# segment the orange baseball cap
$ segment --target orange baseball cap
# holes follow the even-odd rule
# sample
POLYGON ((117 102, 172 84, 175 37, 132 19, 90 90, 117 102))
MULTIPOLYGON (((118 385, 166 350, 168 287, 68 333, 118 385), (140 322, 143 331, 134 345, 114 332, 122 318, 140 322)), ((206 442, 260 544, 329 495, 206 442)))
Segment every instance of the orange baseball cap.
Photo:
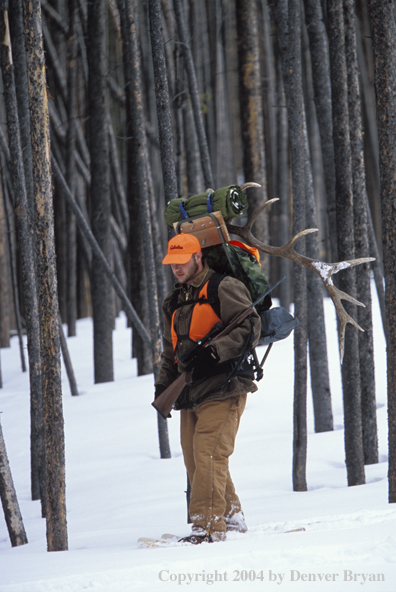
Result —
POLYGON ((201 251, 201 247, 198 239, 194 235, 181 233, 169 240, 168 247, 168 252, 162 262, 164 264, 185 264, 191 259, 191 255, 201 251))

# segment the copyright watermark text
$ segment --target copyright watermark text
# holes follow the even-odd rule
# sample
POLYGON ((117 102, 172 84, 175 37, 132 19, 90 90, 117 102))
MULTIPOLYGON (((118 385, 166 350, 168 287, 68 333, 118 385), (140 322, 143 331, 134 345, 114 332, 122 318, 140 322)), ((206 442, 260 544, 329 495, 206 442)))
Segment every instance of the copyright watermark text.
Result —
POLYGON ((294 569, 282 573, 269 570, 242 570, 205 572, 205 570, 195 573, 175 573, 166 569, 162 569, 158 574, 159 580, 163 582, 172 582, 177 585, 188 585, 198 582, 208 585, 212 585, 216 582, 224 582, 237 581, 241 582, 266 581, 280 586, 285 582, 324 582, 353 582, 361 584, 363 587, 366 583, 373 582, 385 582, 385 575, 382 573, 358 573, 345 569, 339 572, 321 573, 312 573, 304 572, 294 569))

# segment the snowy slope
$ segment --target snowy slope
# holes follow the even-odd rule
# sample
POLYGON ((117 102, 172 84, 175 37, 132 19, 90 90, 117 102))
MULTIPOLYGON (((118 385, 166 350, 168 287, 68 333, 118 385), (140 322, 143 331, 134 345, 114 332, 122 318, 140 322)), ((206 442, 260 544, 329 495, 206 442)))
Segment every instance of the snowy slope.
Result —
POLYGON ((136 542, 140 536, 159 536, 165 532, 188 534, 185 499, 186 477, 178 438, 179 420, 177 412, 169 422, 172 459, 159 459, 155 412, 150 404, 153 396, 153 376, 136 377, 135 361, 130 359, 131 336, 124 317, 119 318, 114 336, 115 382, 93 386, 91 320, 78 321, 78 337, 67 339, 80 393, 79 397, 71 397, 66 377, 63 382, 66 449, 67 497, 69 552, 46 553, 45 523, 40 514, 40 503, 30 501, 29 442, 29 392, 27 374, 21 374, 17 340, 13 339, 11 348, 0 350, 4 386, 0 393, 1 421, 16 489, 29 541, 27 546, 11 549, 4 518, 0 513, 0 592, 119 592, 191 589, 212 590, 345 591, 396 591, 396 506, 387 504, 387 431, 385 346, 377 308, 375 308, 375 342, 380 461, 378 465, 366 467, 366 485, 347 488, 344 458, 342 405, 335 316, 331 302, 325 302, 335 431, 322 434, 313 434, 312 405, 308 400, 309 430, 307 478, 309 492, 293 493, 291 477, 292 445, 293 367, 292 338, 275 345, 268 359, 259 392, 249 397, 231 464, 231 472, 243 505, 249 527, 249 533, 229 535, 227 542, 193 547, 177 545, 159 549, 141 549, 136 542), (303 527, 305 532, 282 533, 303 527))

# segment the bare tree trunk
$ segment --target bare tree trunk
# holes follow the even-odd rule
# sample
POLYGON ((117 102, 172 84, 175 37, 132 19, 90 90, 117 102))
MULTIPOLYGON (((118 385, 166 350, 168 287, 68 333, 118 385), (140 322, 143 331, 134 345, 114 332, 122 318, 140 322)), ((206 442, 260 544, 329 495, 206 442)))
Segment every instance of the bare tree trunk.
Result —
MULTIPOLYGON (((299 0, 289 0, 288 23, 289 54, 288 69, 290 74, 288 88, 289 129, 291 146, 292 171, 293 207, 293 235, 305 228, 306 212, 305 196, 306 172, 306 156, 300 145, 307 145, 303 97, 301 55, 301 13, 299 0)), ((294 330, 294 364, 295 368, 294 391, 293 469, 293 491, 307 491, 306 472, 307 438, 306 408, 307 386, 307 294, 305 269, 298 265, 294 264, 294 292, 295 314, 300 322, 300 326, 294 330)), ((300 243, 299 252, 304 254, 305 250, 304 245, 300 243)))
MULTIPOLYGON (((243 153, 243 165, 245 181, 252 181, 260 184, 261 188, 249 189, 249 207, 253 211, 267 199, 267 190, 265 162, 264 125, 262 107, 262 90, 259 59, 258 28, 258 17, 255 0, 236 0, 237 34, 238 38, 239 75, 240 93, 240 111, 243 153)), ((269 235, 268 218, 263 216, 255 224, 255 234, 260 241, 268 242, 269 235)), ((269 266, 268 257, 262 257, 262 264, 267 275, 269 266)))
POLYGON ((44 431, 45 447, 47 543, 48 551, 66 550, 68 546, 67 536, 65 490, 65 457, 61 381, 59 329, 58 318, 59 314, 54 244, 54 233, 51 178, 48 114, 44 53, 41 32, 41 9, 38 0, 32 0, 24 3, 24 18, 28 67, 34 190, 35 198, 35 225, 37 270, 41 347, 41 368, 43 380, 44 431))
POLYGON ((1 423, 0 424, 0 496, 12 547, 23 545, 28 543, 28 541, 23 522, 15 490, 5 445, 1 423))
MULTIPOLYGON (((301 9, 299 0, 271 0, 270 7, 276 24, 278 49, 280 56, 288 115, 292 179, 293 207, 293 235, 305 228, 306 214, 305 194, 306 186, 306 152, 301 146, 307 146, 307 136, 303 98, 301 52, 301 9)), ((298 491, 307 491, 306 472, 307 434, 306 411, 307 383, 307 291, 305 269, 294 263, 293 268, 295 314, 301 323, 294 331, 294 419, 293 442, 293 490, 298 491)), ((300 241, 298 251, 305 254, 305 244, 300 241)))
MULTIPOLYGON (((367 218, 368 203, 366 190, 364 166, 360 91, 359 86, 355 24, 354 0, 344 0, 344 10, 346 41, 346 55, 348 74, 349 104, 349 121, 352 158, 353 182, 353 200, 355 243, 355 257, 369 257, 368 223, 367 218)), ((371 298, 370 264, 367 263, 356 267, 356 280, 357 296, 360 301, 364 303, 365 307, 358 307, 357 314, 357 321, 364 331, 358 333, 360 377, 362 413, 363 446, 365 464, 373 464, 378 462, 378 445, 376 411, 376 399, 374 353, 371 298)))
MULTIPOLYGON (((88 41, 87 52, 89 68, 88 98, 89 102, 89 139, 91 166, 91 179, 90 192, 92 231, 106 257, 111 261, 109 170, 109 160, 106 97, 105 4, 105 0, 98 0, 88 4, 88 41)), ((95 383, 114 381, 112 332, 114 323, 110 285, 106 276, 94 256, 91 271, 91 287, 93 314, 94 338, 94 373, 95 383)))
POLYGON ((396 248, 396 210, 394 206, 396 197, 396 146, 395 127, 394 123, 396 119, 396 49, 394 41, 396 37, 395 12, 393 3, 385 3, 378 0, 369 0, 369 5, 374 53, 375 83, 377 106, 377 122, 379 138, 381 199, 382 221, 382 240, 386 288, 385 295, 387 323, 387 375, 388 397, 389 448, 389 469, 388 473, 389 487, 389 503, 396 503, 396 310, 395 306, 396 298, 395 256, 396 248))
MULTIPOLYGON (((335 159, 336 185, 337 243, 339 260, 348 260, 354 257, 352 170, 352 165, 348 118, 348 106, 347 73, 345 53, 345 33, 342 0, 329 0, 327 12, 331 71, 333 131, 335 159)), ((357 331, 350 327, 346 329, 344 361, 342 367, 343 399, 344 403, 345 447, 348 485, 356 485, 365 483, 361 406, 360 380, 357 331)), ((356 290, 354 269, 343 271, 339 278, 339 289, 355 297, 356 290)), ((352 305, 348 302, 344 307, 353 318, 354 315, 352 305)))
MULTIPOLYGON (((154 73, 158 125, 162 173, 165 202, 165 208, 170 200, 178 197, 177 179, 176 172, 173 139, 173 135, 169 94, 169 86, 166 66, 161 9, 161 0, 149 0, 149 7, 150 29, 152 54, 154 73)), ((153 228, 154 247, 158 293, 159 301, 162 302, 166 295, 167 291, 165 272, 162 262, 162 246, 160 242, 161 236, 151 173, 148 177, 149 191, 149 196, 151 207, 151 217, 153 228)))
MULTIPOLYGON (((139 224, 142 231, 144 262, 146 273, 146 282, 145 291, 148 301, 150 331, 154 376, 157 376, 160 366, 161 342, 158 299, 152 238, 150 209, 148 199, 147 164, 148 160, 142 101, 142 89, 140 75, 140 58, 138 49, 136 4, 131 0, 120 0, 119 4, 123 27, 124 55, 129 62, 126 68, 126 79, 130 88, 127 92, 127 100, 129 105, 130 121, 132 136, 133 164, 135 169, 134 186, 139 224)), ((167 422, 157 414, 160 450, 161 458, 170 458, 170 451, 167 426, 167 422)), ((131 257, 136 255, 131 251, 131 257)))
MULTIPOLYGON (((66 161, 66 180, 73 195, 75 194, 76 178, 75 153, 76 145, 76 121, 77 113, 76 109, 77 55, 76 16, 77 7, 75 0, 69 0, 69 26, 67 42, 67 83, 68 88, 67 107, 68 124, 67 128, 66 161)), ((76 336, 77 304, 77 248, 76 223, 74 215, 69 208, 67 211, 67 315, 68 337, 76 336)))
MULTIPOLYGON (((323 303, 323 286, 319 277, 315 274, 309 273, 307 277, 307 302, 309 350, 311 386, 314 410, 314 420, 315 432, 333 431, 333 417, 332 412, 325 323, 323 303)), ((314 166, 313 161, 317 159, 317 155, 313 153, 321 150, 315 150, 315 143, 312 137, 313 133, 312 128, 316 127, 316 115, 314 106, 308 98, 305 104, 306 118, 306 144, 304 148, 306 155, 306 224, 308 228, 322 227, 318 222, 317 207, 318 196, 314 196, 314 166), (309 122, 310 115, 314 121, 309 122), (308 144, 310 139, 313 145, 308 144)), ((306 252, 308 256, 316 260, 320 260, 319 241, 317 234, 311 234, 306 237, 306 252)), ((311 74, 311 62, 306 40, 304 53, 305 59, 305 73, 308 87, 311 74)), ((302 23, 302 27, 305 33, 305 27, 302 23)))
POLYGON ((161 12, 161 4, 160 0, 149 0, 150 30, 156 95, 158 124, 163 181, 166 205, 171 200, 178 197, 173 141, 168 85, 168 80, 166 68, 161 12))
MULTIPOLYGON (((3 183, 0 181, 0 276, 2 280, 0 283, 0 348, 8 348, 10 345, 10 332, 11 328, 10 319, 10 311, 9 288, 10 284, 9 277, 9 259, 7 235, 6 215, 5 210, 5 197, 3 189, 3 183)), ((0 169, 1 178, 3 176, 2 166, 0 169)))

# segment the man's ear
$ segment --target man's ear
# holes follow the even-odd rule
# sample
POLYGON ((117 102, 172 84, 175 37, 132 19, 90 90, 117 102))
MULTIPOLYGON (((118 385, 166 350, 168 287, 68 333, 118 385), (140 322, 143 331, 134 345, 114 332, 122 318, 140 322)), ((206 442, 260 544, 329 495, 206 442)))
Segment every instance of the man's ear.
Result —
POLYGON ((202 252, 200 251, 195 254, 196 256, 196 262, 199 264, 202 259, 202 252))

